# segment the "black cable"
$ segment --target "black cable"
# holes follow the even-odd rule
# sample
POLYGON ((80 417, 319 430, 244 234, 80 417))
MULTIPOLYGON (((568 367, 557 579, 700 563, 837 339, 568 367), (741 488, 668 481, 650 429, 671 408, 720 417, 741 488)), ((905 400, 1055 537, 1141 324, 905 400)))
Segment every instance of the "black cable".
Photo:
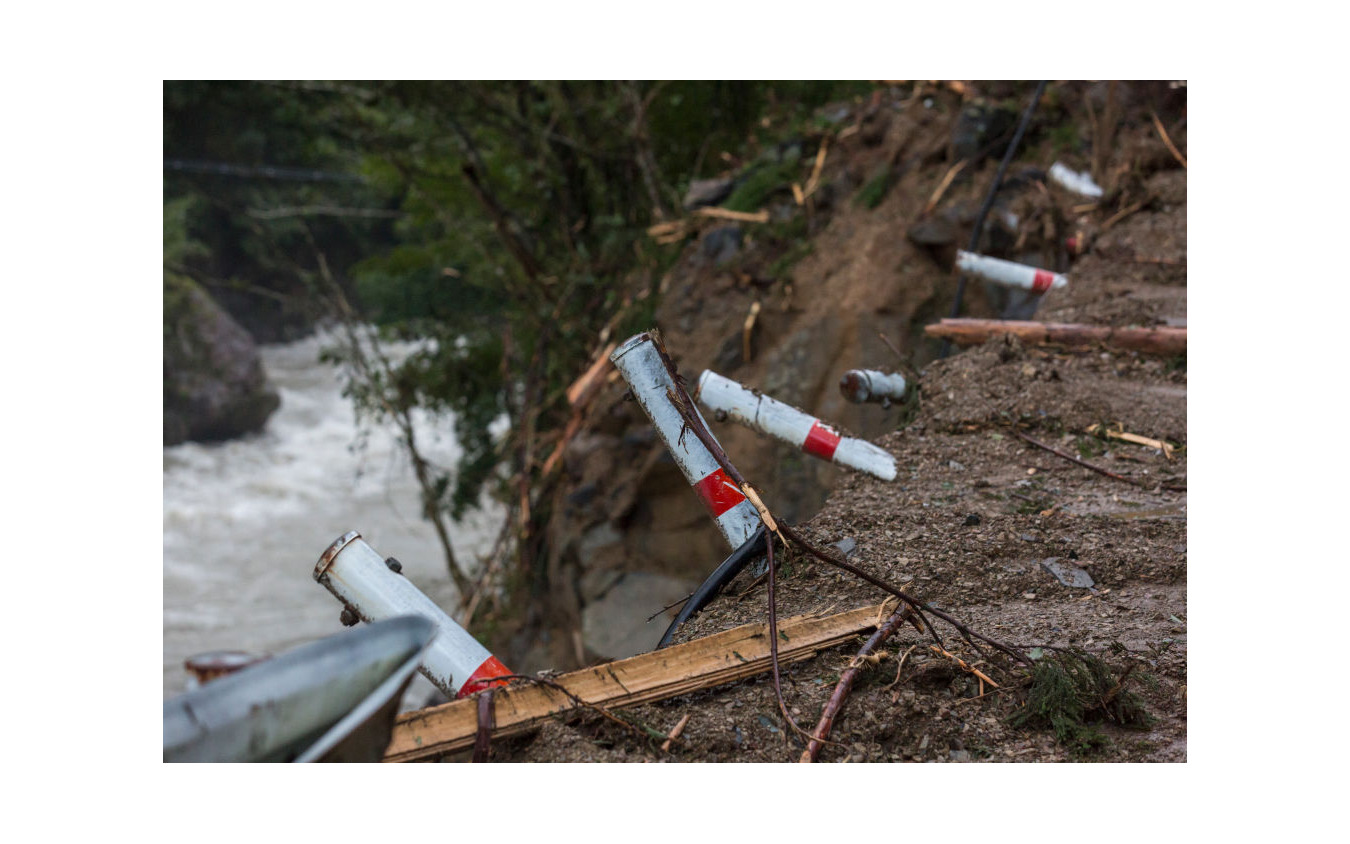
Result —
MULTIPOLYGON (((977 252, 985 220, 991 208, 1009 165, 1049 81, 1040 81, 1029 103, 1023 113, 1020 122, 1000 164, 992 183, 976 218, 967 251, 977 252)), ((958 318, 964 294, 966 282, 965 273, 958 275, 958 285, 949 318, 958 318)), ((951 343, 950 338, 944 338, 939 355, 940 359, 949 356, 951 343)))
POLYGON ((765 527, 762 523, 749 538, 716 568, 689 598, 665 632, 655 649, 661 649, 669 645, 679 627, 686 621, 705 606, 753 559, 765 552, 767 532, 765 527))

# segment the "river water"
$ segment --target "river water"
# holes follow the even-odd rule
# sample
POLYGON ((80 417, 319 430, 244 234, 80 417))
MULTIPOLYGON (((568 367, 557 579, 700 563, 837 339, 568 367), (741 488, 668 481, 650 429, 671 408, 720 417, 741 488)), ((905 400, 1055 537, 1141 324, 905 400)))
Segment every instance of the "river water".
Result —
MULTIPOLYGON (((390 428, 359 431, 350 401, 342 396, 339 371, 317 359, 328 337, 322 334, 292 343, 261 348, 263 366, 282 401, 263 431, 242 439, 213 444, 186 443, 164 449, 164 526, 163 589, 164 697, 180 693, 185 687, 184 659, 212 649, 274 654, 339 631, 340 604, 311 577, 319 555, 341 534, 356 529, 378 553, 399 558, 406 576, 441 607, 452 607, 457 596, 432 526, 420 518, 419 491, 410 466, 390 428)), ((501 520, 500 507, 486 506, 452 528, 452 545, 462 565, 487 552, 501 520)), ((447 418, 416 417, 418 444, 429 461, 451 467, 460 452, 447 418)), ((425 697, 433 687, 419 675, 404 701, 425 697)), ((408 353, 410 346, 390 345, 391 356, 408 353)))

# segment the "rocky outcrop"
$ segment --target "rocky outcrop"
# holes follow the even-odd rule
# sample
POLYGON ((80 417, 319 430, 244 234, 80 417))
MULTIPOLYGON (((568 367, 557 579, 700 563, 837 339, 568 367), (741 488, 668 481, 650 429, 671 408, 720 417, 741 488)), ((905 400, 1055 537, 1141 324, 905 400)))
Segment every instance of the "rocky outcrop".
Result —
POLYGON ((256 346, 249 333, 230 317, 200 286, 186 278, 166 273, 164 285, 164 445, 170 445, 189 440, 209 441, 232 438, 260 429, 280 404, 279 396, 266 381, 256 346))

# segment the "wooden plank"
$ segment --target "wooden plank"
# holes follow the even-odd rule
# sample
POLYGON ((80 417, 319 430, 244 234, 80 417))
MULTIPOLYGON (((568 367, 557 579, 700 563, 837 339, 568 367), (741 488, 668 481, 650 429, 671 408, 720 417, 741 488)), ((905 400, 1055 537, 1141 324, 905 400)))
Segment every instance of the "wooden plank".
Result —
MULTIPOLYGON (((612 708, 652 702, 749 677, 771 669, 767 624, 751 624, 649 653, 561 675, 555 681, 588 703, 612 708)), ((411 761, 473 747, 477 726, 477 701, 471 697, 399 716, 384 761, 411 761)), ((830 616, 798 616, 779 622, 779 663, 802 661, 876 627, 882 607, 869 606, 830 616)), ((542 686, 522 684, 497 691, 494 701, 495 721, 494 738, 524 733, 553 716, 579 707, 559 691, 542 686)))

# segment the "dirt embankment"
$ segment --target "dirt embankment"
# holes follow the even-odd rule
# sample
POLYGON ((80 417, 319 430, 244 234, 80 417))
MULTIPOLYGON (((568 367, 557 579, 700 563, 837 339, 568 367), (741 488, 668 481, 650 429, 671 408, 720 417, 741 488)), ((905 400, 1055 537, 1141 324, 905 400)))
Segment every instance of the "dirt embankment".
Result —
MULTIPOLYGON (((1104 730, 1112 741, 1097 759, 1185 759, 1186 496, 1185 487, 1186 381, 1184 362, 1095 349, 1028 348, 1002 338, 938 362, 921 326, 946 314, 956 282, 949 269, 997 161, 967 165, 927 215, 924 208, 957 157, 965 105, 932 93, 909 99, 898 93, 851 106, 833 131, 814 205, 769 201, 778 225, 705 228, 666 280, 655 318, 686 379, 709 367, 874 440, 897 457, 901 475, 891 484, 844 472, 731 425, 711 423, 733 461, 773 506, 822 545, 853 539, 853 562, 936 603, 984 633, 1017 644, 1079 647, 1118 665, 1135 660, 1154 725, 1144 731, 1104 730), (837 379, 849 367, 895 368, 879 332, 898 344, 920 374, 916 396, 904 407, 853 406, 839 397, 837 379), (1084 433, 1096 423, 1169 440, 1174 454, 1084 433), (1013 429, 1137 481, 1106 478, 1024 442, 1013 429), (1088 571, 1097 591, 1062 586, 1041 563, 1053 559, 1088 571), (783 267, 787 225, 801 228, 795 263, 783 267), (759 301, 749 360, 743 355, 745 315, 759 301), (880 201, 860 200, 881 174, 889 179, 880 201)), ((621 381, 601 395, 565 456, 566 481, 552 513, 549 603, 511 642, 512 663, 526 671, 625 656, 650 647, 669 616, 641 620, 687 593, 727 552, 636 405, 623 401, 621 381)), ((1107 198, 1094 205, 1036 179, 1056 159, 1085 170, 1092 162, 1087 102, 1103 91, 1066 84, 1044 107, 995 210, 1003 232, 986 238, 984 250, 1070 273, 1070 287, 1047 296, 1035 318, 1119 325, 1185 323, 1185 172, 1166 149, 1147 113, 1154 107, 1184 148, 1174 92, 1120 87, 1125 114, 1115 131, 1107 198)), ((858 684, 822 758, 865 760, 1067 759, 1072 753, 1049 732, 1008 726, 1019 699, 1018 678, 949 636, 948 649, 1009 685, 1008 693, 981 694, 980 681, 927 650, 916 632, 905 629, 885 645, 889 655, 858 684), (896 684, 897 658, 909 652, 896 684)), ((680 748, 668 755, 602 723, 551 724, 533 738, 500 744, 493 758, 520 760, 790 760, 801 751, 788 737, 766 676, 636 709, 630 714, 662 730, 691 714, 680 748)), ((779 616, 850 609, 885 597, 873 587, 798 555, 788 561, 779 589, 779 616)), ((785 669, 784 692, 798 722, 812 727, 841 670, 858 647, 850 645, 785 669)), ((679 641, 765 618, 766 588, 747 574, 681 632, 679 641)), ((973 283, 964 313, 996 317, 1019 304, 973 283)), ((814 158, 814 145, 803 158, 803 183, 814 158)))

